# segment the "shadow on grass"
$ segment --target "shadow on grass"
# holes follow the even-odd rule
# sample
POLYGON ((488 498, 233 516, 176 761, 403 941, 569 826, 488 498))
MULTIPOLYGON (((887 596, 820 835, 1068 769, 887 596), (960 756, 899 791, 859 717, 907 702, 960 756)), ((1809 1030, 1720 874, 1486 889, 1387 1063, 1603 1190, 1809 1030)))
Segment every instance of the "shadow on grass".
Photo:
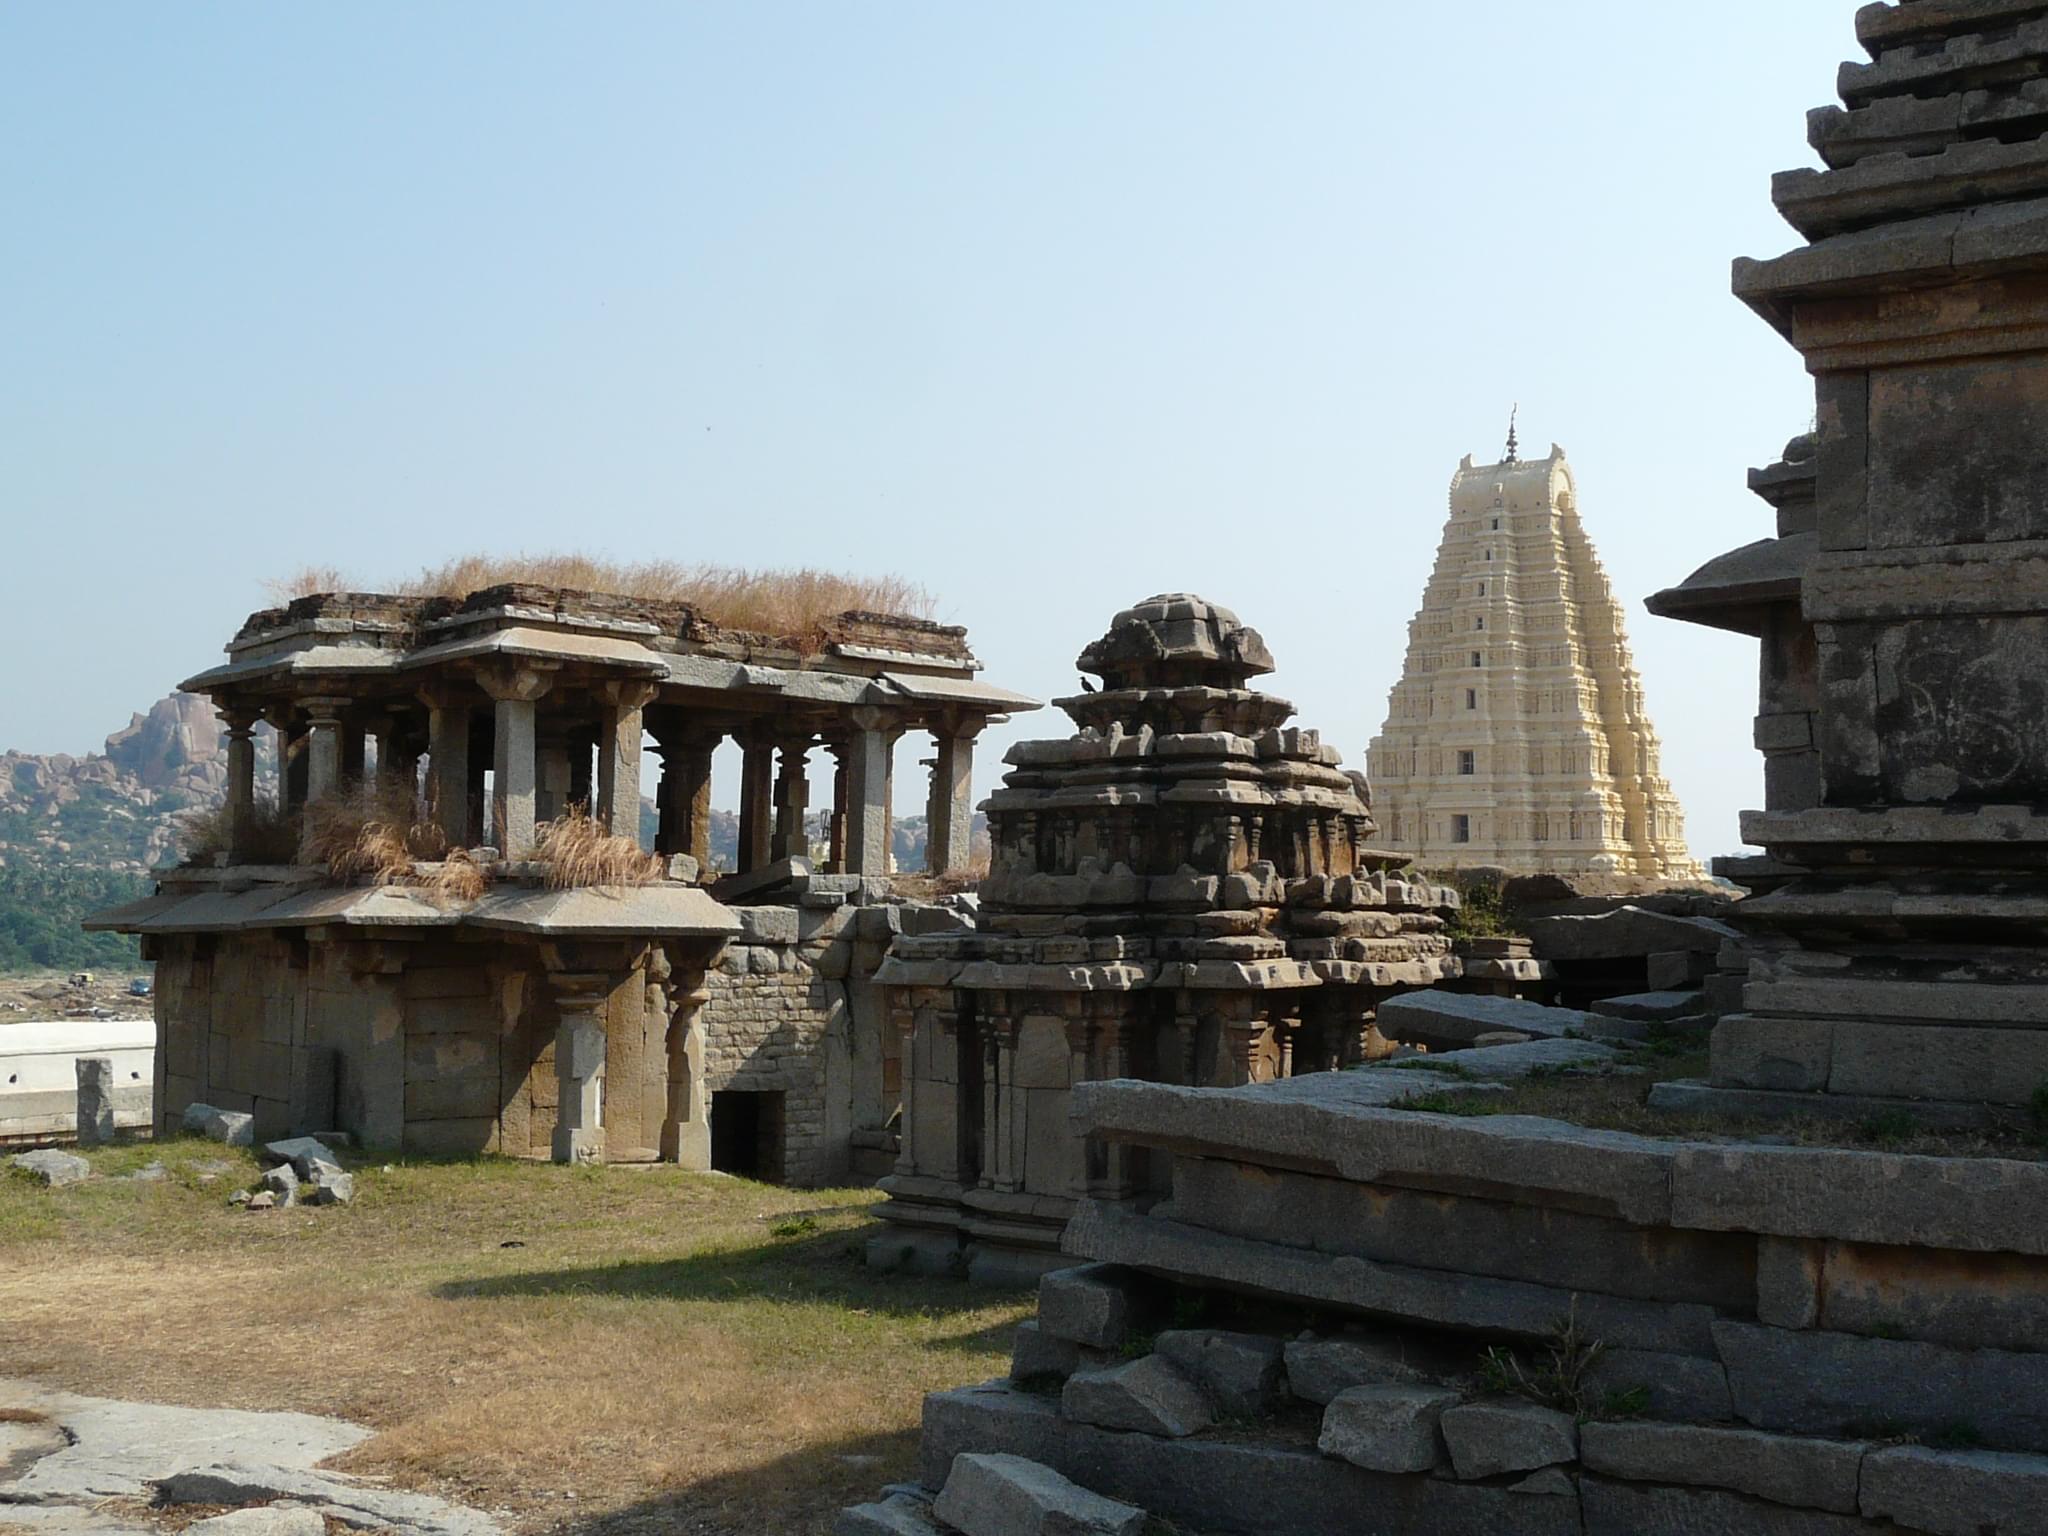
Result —
MULTIPOLYGON (((971 1286, 965 1280, 869 1270, 864 1261, 862 1230, 768 1240, 752 1246, 714 1249, 672 1259, 628 1261, 549 1271, 534 1271, 447 1282, 435 1288, 437 1297, 460 1300, 579 1296, 687 1301, 754 1301, 792 1305, 825 1305, 901 1318, 982 1312, 1027 1300, 1030 1293, 971 1286)), ((1004 1322, 929 1341, 927 1348, 1008 1348, 1013 1323, 1004 1322)))
POLYGON ((906 1430, 892 1433, 857 1436, 806 1449, 742 1471, 704 1478, 663 1492, 616 1511, 584 1519, 550 1520, 546 1528, 586 1536, 673 1536, 757 1536, 768 1531, 784 1536, 829 1536, 837 1512, 845 1506, 879 1499, 884 1484, 913 1480, 917 1461, 918 1431, 906 1430))

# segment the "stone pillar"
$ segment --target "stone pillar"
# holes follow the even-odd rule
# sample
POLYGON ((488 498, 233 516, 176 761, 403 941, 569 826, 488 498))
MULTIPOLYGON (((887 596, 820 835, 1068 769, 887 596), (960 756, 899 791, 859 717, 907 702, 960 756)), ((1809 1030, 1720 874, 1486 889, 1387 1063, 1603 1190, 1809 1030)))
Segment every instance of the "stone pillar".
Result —
POLYGON ((669 1068, 668 1103, 660 1147, 661 1159, 688 1169, 707 1171, 711 1168, 709 1097, 705 1087, 705 1034, 701 1012, 710 999, 702 969, 673 972, 669 986, 671 1009, 667 1040, 669 1068))
POLYGON ((774 767, 773 746, 767 737, 755 729, 742 734, 743 758, 740 819, 739 872, 745 873, 765 866, 772 858, 773 834, 772 810, 774 767))
POLYGON ((832 797, 828 837, 828 873, 845 873, 848 805, 848 746, 844 740, 831 740, 826 743, 826 749, 834 761, 832 797))
POLYGON ((256 716, 250 713, 224 711, 222 717, 228 732, 226 798, 230 863, 243 863, 251 860, 256 807, 255 792, 255 746, 253 733, 256 716))
POLYGON ((307 751, 307 779, 306 796, 309 803, 339 790, 343 781, 344 765, 342 734, 342 714, 349 702, 345 697, 318 696, 300 701, 310 721, 310 739, 307 751))
POLYGON ((643 681, 614 681, 603 686, 605 705, 599 741, 596 818, 609 834, 639 843, 641 823, 641 754, 644 729, 643 709, 658 693, 655 684, 643 681))
POLYGON ((928 822, 927 870, 935 874, 965 869, 971 861, 972 793, 972 768, 974 743, 981 727, 981 721, 962 723, 949 720, 936 731, 937 749, 932 775, 928 822))
POLYGON ((367 756, 365 731, 357 725, 348 725, 341 732, 341 764, 340 783, 351 788, 362 783, 366 775, 367 756))
POLYGON ((848 798, 845 867, 847 873, 881 877, 889 872, 891 803, 892 749, 896 734, 894 719, 880 709, 860 706, 849 713, 856 730, 847 747, 848 798))
POLYGON ((558 1011, 555 1057, 558 1105, 552 1145, 553 1160, 559 1163, 602 1162, 605 1151, 602 1121, 606 1039, 603 1011, 611 989, 611 978, 601 973, 553 973, 548 978, 558 1011))
POLYGON ((111 1144, 115 1135, 114 1103, 115 1075, 111 1057, 97 1057, 80 1057, 75 1060, 76 1086, 76 1130, 78 1144, 83 1147, 111 1144))
POLYGON ((429 796, 437 824, 451 848, 469 846, 471 831, 470 785, 470 757, 472 710, 468 698, 450 689, 429 689, 421 695, 429 710, 429 796))
POLYGON ((571 754, 567 738, 556 732, 539 737, 537 744, 535 816, 537 823, 551 822, 561 817, 572 802, 570 787, 571 754))
POLYGON ((806 824, 808 805, 807 765, 811 739, 808 735, 785 739, 779 746, 780 768, 774 790, 776 816, 771 852, 775 860, 805 857, 810 852, 806 824))
POLYGON ((306 728, 287 715, 273 722, 278 730, 279 805, 284 814, 296 813, 306 803, 307 795, 310 738, 306 728))
POLYGON ((479 672, 479 682, 495 702, 491 837, 505 860, 527 858, 534 844, 537 754, 535 704, 552 686, 552 672, 530 665, 508 665, 479 672))

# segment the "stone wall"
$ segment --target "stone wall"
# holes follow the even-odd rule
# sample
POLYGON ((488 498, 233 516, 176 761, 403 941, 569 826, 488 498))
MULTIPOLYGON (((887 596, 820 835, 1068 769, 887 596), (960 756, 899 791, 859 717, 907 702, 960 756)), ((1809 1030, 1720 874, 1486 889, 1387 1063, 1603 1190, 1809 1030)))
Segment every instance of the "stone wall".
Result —
POLYGON ((1807 1146, 1664 1141, 1520 1117, 1468 1118, 1391 1108, 1396 1073, 1371 1069, 1222 1092, 1118 1081, 1076 1089, 1076 1124, 1100 1143, 1129 1146, 1170 1164, 1170 1196, 1154 1205, 1088 1200, 1067 1228, 1065 1249, 1088 1265, 1046 1277, 1037 1319, 1019 1330, 1012 1379, 928 1398, 919 1476, 936 1489, 960 1452, 1009 1452, 1048 1464, 1092 1490, 1208 1531, 1270 1536, 1350 1532, 1362 1507, 1385 1511, 1385 1529, 1449 1533, 1916 1532, 2034 1529, 2048 1488, 2048 1165, 1987 1158, 1911 1156, 1807 1146))

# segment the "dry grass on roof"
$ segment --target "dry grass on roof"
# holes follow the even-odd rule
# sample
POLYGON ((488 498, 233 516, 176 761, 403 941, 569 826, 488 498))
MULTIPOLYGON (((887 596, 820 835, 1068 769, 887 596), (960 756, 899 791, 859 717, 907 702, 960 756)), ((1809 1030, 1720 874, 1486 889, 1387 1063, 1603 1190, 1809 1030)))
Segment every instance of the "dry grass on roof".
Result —
MULTIPOLYGON (((936 598, 922 586, 898 576, 857 576, 814 569, 752 569, 662 560, 619 562, 575 554, 497 556, 478 554, 451 560, 406 579, 369 588, 404 596, 460 598, 489 587, 513 583, 605 593, 638 600, 687 604, 720 627, 773 635, 807 635, 850 610, 930 620, 935 613, 936 598)), ((348 574, 335 568, 310 566, 268 585, 273 598, 283 601, 324 592, 366 589, 348 574)))

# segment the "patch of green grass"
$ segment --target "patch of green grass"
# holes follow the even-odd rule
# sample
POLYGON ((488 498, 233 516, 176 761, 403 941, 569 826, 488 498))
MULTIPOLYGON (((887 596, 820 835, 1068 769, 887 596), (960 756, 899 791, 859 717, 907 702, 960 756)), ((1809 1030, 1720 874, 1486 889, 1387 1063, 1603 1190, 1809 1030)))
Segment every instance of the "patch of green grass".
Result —
POLYGON ((1466 1117, 1480 1117, 1503 1113, 1498 1103, 1502 1095, 1443 1092, 1432 1092, 1409 1097, 1392 1104, 1390 1108, 1425 1113, 1435 1113, 1466 1117))

